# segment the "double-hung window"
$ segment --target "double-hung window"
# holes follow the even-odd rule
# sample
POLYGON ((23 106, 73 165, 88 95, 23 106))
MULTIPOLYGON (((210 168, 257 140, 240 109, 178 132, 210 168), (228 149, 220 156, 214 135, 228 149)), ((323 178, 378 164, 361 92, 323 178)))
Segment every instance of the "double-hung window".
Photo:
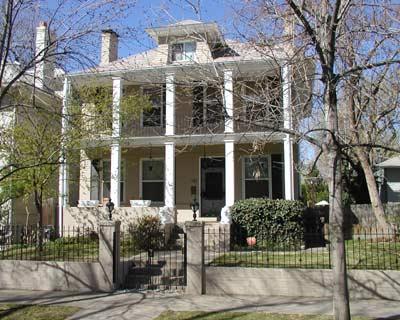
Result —
POLYGON ((271 198, 271 171, 270 158, 267 154, 262 156, 255 156, 245 157, 243 164, 244 168, 243 169, 244 175, 243 184, 244 198, 256 198, 260 197, 271 198))
POLYGON ((196 42, 180 42, 182 43, 178 43, 172 44, 171 49, 171 58, 172 62, 179 61, 195 61, 196 42))
POLYGON ((143 200, 150 200, 154 202, 162 203, 164 200, 164 160, 160 159, 142 159, 141 186, 141 196, 143 200))
POLYGON ((280 95, 279 78, 267 78, 257 81, 247 81, 243 88, 242 97, 245 108, 246 120, 249 124, 262 124, 274 122, 279 120, 280 112, 280 95))
MULTIPOLYGON (((102 182, 102 194, 104 200, 104 198, 108 198, 110 197, 111 177, 111 164, 110 160, 103 160, 103 168, 102 173, 103 177, 102 182)), ((120 185, 120 202, 124 202, 124 196, 125 176, 125 172, 124 167, 125 169, 124 161, 121 161, 120 185)))
POLYGON ((193 110, 192 114, 193 122, 193 126, 203 126, 207 124, 214 124, 223 122, 224 118, 222 94, 218 87, 214 86, 198 85, 193 88, 193 110))
POLYGON ((164 85, 159 87, 143 88, 143 94, 147 96, 151 103, 151 108, 147 110, 143 110, 142 115, 142 127, 159 127, 165 124, 165 89, 164 85))

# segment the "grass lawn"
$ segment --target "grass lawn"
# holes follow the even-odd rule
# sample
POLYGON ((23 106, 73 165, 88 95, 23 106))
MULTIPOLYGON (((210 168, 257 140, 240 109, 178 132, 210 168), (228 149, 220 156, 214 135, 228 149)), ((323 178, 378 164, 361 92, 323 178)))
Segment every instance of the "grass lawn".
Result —
MULTIPOLYGON (((331 320, 334 318, 331 316, 313 315, 279 314, 259 312, 196 312, 188 311, 182 312, 166 311, 154 320, 228 320, 232 319, 237 320, 331 320)), ((353 320, 368 320, 371 318, 361 317, 352 317, 353 320)))
POLYGON ((76 240, 76 238, 61 238, 54 241, 49 241, 44 243, 41 253, 37 245, 26 245, 16 244, 7 249, 0 252, 0 260, 29 260, 52 261, 97 261, 99 248, 98 241, 88 239, 80 240, 82 239, 76 240))
MULTIPOLYGON (((9 246, 8 248, 0 251, 0 260, 25 260, 48 261, 79 261, 92 262, 98 260, 99 244, 97 239, 70 237, 66 237, 50 241, 44 242, 42 251, 40 253, 38 245, 34 244, 17 244, 9 246)), ((130 239, 127 240, 123 238, 121 240, 121 257, 129 257, 145 253, 144 251, 137 248, 130 239)))
POLYGON ((75 307, 65 306, 55 306, 33 305, 27 305, 5 304, 0 304, 0 319, 5 320, 63 320, 70 316, 79 311, 79 308, 75 307))
MULTIPOLYGON (((263 248, 259 248, 255 247, 251 250, 245 247, 216 256, 213 259, 213 254, 209 257, 210 265, 217 266, 265 267, 308 268, 330 268, 330 258, 329 245, 325 248, 312 248, 305 250, 300 250, 270 251, 263 248)), ((349 269, 371 269, 400 270, 400 242, 367 240, 364 239, 346 240, 346 254, 347 264, 349 269)))

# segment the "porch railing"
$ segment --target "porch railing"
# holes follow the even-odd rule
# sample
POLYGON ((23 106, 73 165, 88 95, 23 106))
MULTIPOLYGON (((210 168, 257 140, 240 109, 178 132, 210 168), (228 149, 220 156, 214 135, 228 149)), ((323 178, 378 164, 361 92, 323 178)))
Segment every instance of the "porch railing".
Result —
MULTIPOLYGON (((225 128, 225 124, 223 115, 218 115, 208 119, 201 119, 191 116, 193 115, 177 114, 175 120, 175 135, 205 135, 220 134, 224 133, 225 128)), ((138 120, 123 125, 122 130, 122 135, 128 137, 146 137, 161 136, 165 135, 165 122, 161 126, 159 122, 152 124, 147 123, 146 126, 138 120)), ((249 132, 260 132, 271 131, 271 128, 281 125, 280 121, 266 119, 254 121, 245 117, 239 117, 235 119, 234 132, 238 132, 242 133, 249 132)))

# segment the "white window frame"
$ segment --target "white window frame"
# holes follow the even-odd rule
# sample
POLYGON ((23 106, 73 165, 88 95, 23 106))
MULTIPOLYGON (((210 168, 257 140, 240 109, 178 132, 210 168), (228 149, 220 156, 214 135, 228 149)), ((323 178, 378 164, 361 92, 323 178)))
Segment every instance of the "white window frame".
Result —
POLYGON ((197 55, 196 56, 197 46, 197 42, 193 40, 189 39, 188 40, 178 41, 170 44, 170 60, 172 63, 187 62, 192 62, 196 61, 197 55), (183 59, 177 60, 173 60, 173 45, 183 44, 183 48, 182 55, 183 59), (189 43, 192 44, 194 44, 194 47, 193 56, 191 57, 186 54, 187 50, 186 52, 185 48, 189 43))
MULTIPOLYGON (((143 110, 141 110, 140 117, 140 127, 143 128, 162 128, 164 123, 164 102, 165 104, 164 97, 164 88, 161 84, 161 89, 160 96, 161 94, 160 101, 161 102, 160 109, 160 125, 158 126, 144 126, 143 121, 144 119, 143 110)), ((140 88, 141 92, 141 95, 144 96, 145 94, 145 90, 157 88, 154 86, 145 86, 140 88)))
POLYGON ((242 157, 242 199, 246 199, 246 180, 253 181, 258 179, 246 179, 245 172, 246 159, 257 158, 267 158, 268 160, 268 178, 261 178, 257 180, 262 180, 270 182, 268 184, 269 191, 268 189, 268 197, 266 198, 272 199, 272 167, 271 169, 272 164, 271 159, 271 155, 269 154, 264 154, 260 155, 251 155, 242 157))
MULTIPOLYGON (((109 180, 105 180, 104 169, 104 163, 109 161, 110 165, 110 169, 111 167, 111 159, 102 159, 101 162, 101 173, 100 182, 101 180, 100 193, 101 197, 100 201, 104 200, 104 183, 106 182, 110 182, 111 184, 111 176, 108 177, 109 180)), ((119 181, 120 185, 121 183, 123 184, 122 193, 122 201, 120 198, 120 202, 123 203, 126 201, 126 170, 125 159, 121 159, 120 167, 121 173, 124 172, 124 179, 119 181)), ((122 175, 123 174, 119 175, 122 176, 122 175)))
MULTIPOLYGON (((164 163, 164 171, 163 180, 145 180, 145 182, 162 182, 164 186, 165 184, 165 159, 160 157, 155 157, 157 158, 142 158, 140 159, 139 178, 139 196, 141 200, 150 200, 148 199, 143 199, 143 162, 146 161, 163 161, 164 163)), ((165 205, 164 204, 164 200, 161 202, 156 202, 152 201, 152 205, 161 206, 165 205)))
MULTIPOLYGON (((214 88, 205 82, 199 82, 197 85, 202 87, 202 111, 203 121, 202 126, 207 126, 209 120, 207 114, 208 108, 207 99, 207 89, 210 88, 214 88)), ((223 116, 225 112, 224 106, 222 103, 221 110, 220 109, 221 113, 223 116)), ((220 93, 222 98, 223 100, 224 98, 224 93, 222 88, 220 93)), ((194 101, 194 96, 192 94, 192 109, 194 105, 193 103, 194 101)))

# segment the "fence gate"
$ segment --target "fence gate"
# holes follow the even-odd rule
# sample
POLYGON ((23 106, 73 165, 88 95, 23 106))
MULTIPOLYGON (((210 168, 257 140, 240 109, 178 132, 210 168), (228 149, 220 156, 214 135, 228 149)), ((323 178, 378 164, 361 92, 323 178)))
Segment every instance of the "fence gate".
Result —
POLYGON ((186 235, 182 230, 176 226, 169 228, 167 227, 162 230, 158 230, 142 232, 140 230, 129 228, 121 230, 120 253, 120 270, 122 278, 121 289, 146 290, 184 290, 186 283, 186 235))

